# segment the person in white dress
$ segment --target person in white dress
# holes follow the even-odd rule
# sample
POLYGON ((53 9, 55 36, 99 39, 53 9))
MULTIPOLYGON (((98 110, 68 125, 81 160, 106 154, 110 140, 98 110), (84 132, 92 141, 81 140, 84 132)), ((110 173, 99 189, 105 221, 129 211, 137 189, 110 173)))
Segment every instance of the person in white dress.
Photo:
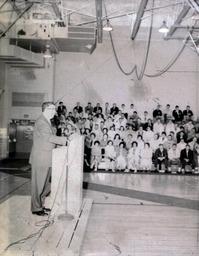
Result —
POLYGON ((140 168, 144 170, 151 170, 152 164, 152 156, 153 152, 151 148, 150 149, 150 145, 147 141, 144 145, 144 149, 142 151, 141 149, 140 156, 140 168))
POLYGON ((144 147, 144 142, 141 135, 138 135, 137 137, 137 141, 136 139, 138 145, 137 146, 140 152, 144 147))
POLYGON ((154 136, 154 132, 152 131, 150 126, 148 126, 146 131, 143 136, 143 140, 146 142, 149 142, 149 144, 152 139, 153 141, 154 136))
POLYGON ((161 122, 161 120, 159 117, 155 123, 154 122, 153 129, 154 133, 158 133, 160 136, 161 134, 164 130, 164 126, 161 122))
POLYGON ((116 153, 115 149, 113 145, 113 141, 111 139, 110 141, 109 139, 108 144, 105 148, 105 157, 106 171, 108 171, 108 169, 112 169, 113 173, 115 171, 114 168, 115 170, 115 165, 116 153))
POLYGON ((132 146, 129 150, 127 155, 128 165, 127 164, 128 170, 127 168, 126 172, 129 172, 129 170, 134 170, 135 174, 136 173, 139 165, 140 159, 140 150, 138 148, 138 144, 135 140, 132 144, 132 146))
POLYGON ((126 143, 122 142, 118 145, 120 146, 116 149, 116 169, 121 170, 125 170, 127 165, 127 150, 125 148, 125 144, 126 143))

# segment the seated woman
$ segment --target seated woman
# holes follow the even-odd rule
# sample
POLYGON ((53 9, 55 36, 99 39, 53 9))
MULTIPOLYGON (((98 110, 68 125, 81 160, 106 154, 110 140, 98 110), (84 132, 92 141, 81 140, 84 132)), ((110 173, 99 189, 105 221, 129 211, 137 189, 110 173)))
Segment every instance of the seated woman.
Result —
POLYGON ((108 132, 108 136, 110 140, 113 140, 115 136, 116 133, 114 125, 112 126, 111 126, 109 131, 108 132))
POLYGON ((142 151, 141 149, 140 156, 140 168, 144 170, 151 170, 152 164, 152 156, 153 152, 151 148, 150 149, 150 145, 147 141, 144 145, 144 149, 142 151))
POLYGON ((191 141, 188 143, 190 147, 191 150, 194 150, 196 145, 197 143, 198 145, 198 139, 195 135, 195 137, 193 137, 191 141))
POLYGON ((137 146, 140 151, 144 148, 144 142, 141 135, 138 135, 137 138, 136 142, 137 140, 137 146))
POLYGON ((98 140, 94 142, 94 144, 91 149, 91 169, 95 168, 94 169, 94 171, 97 171, 99 163, 100 163, 101 159, 101 150, 100 143, 98 140))
POLYGON ((126 132, 124 126, 121 126, 118 132, 120 136, 121 139, 124 140, 126 136, 126 132))
POLYGON ((126 149, 129 150, 131 148, 133 140, 133 138, 132 134, 128 134, 126 139, 125 140, 126 149))
POLYGON ((111 116, 109 116, 107 120, 105 122, 105 126, 109 131, 110 129, 113 125, 113 120, 111 116))
POLYGON ((143 139, 145 142, 149 142, 149 144, 152 139, 153 141, 154 136, 154 132, 152 131, 150 126, 148 126, 145 133, 144 134, 143 139))
POLYGON ((132 146, 129 150, 127 155, 128 165, 127 164, 128 170, 127 168, 126 172, 129 172, 129 170, 134 170, 135 174, 136 173, 140 162, 140 150, 138 148, 138 143, 135 141, 133 141, 132 146))
POLYGON ((106 171, 108 171, 108 169, 112 169, 113 172, 115 172, 114 167, 115 169, 115 163, 116 153, 115 149, 113 145, 113 141, 111 139, 110 141, 109 139, 108 144, 105 148, 105 159, 106 167, 106 171))
POLYGON ((119 146, 116 150, 116 169, 121 170, 122 170, 126 169, 127 163, 127 150, 125 148, 125 144, 124 142, 120 142, 119 146))
POLYGON ((107 146, 108 142, 108 134, 103 134, 103 138, 100 142, 102 157, 103 157, 105 153, 105 147, 107 146))
POLYGON ((158 166, 160 172, 162 169, 163 163, 165 166, 165 171, 167 171, 168 167, 168 153, 166 149, 164 147, 163 149, 163 144, 159 144, 159 148, 155 151, 155 167, 156 171, 158 166))
POLYGON ((114 147, 119 147, 120 141, 121 143, 121 138, 119 134, 117 133, 116 132, 113 142, 114 147))

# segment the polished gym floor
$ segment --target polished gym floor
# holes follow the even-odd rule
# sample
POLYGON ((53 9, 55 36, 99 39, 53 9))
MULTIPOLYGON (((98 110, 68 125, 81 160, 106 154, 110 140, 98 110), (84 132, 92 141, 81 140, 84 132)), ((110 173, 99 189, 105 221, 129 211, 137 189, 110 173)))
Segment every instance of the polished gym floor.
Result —
MULTIPOLYGON (((93 198, 93 203, 80 251, 80 256, 114 256, 118 255, 129 256, 164 256, 199 255, 199 175, 149 174, 117 173, 94 172, 84 174, 84 197, 93 198)), ((24 168, 26 163, 20 162, 17 168, 12 167, 10 170, 6 167, 0 169, 0 205, 16 195, 30 196, 30 169, 24 168)))

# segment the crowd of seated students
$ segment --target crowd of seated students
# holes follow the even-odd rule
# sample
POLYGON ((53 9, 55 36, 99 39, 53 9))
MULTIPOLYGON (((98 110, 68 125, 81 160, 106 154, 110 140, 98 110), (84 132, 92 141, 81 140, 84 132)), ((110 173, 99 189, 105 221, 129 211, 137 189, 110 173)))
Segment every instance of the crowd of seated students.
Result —
POLYGON ((94 107, 89 101, 86 107, 82 107, 79 101, 70 113, 65 106, 61 101, 57 109, 57 114, 54 119, 54 123, 57 127, 57 136, 70 136, 75 130, 85 137, 85 164, 96 171, 97 171, 101 161, 105 163, 105 170, 123 170, 126 172, 141 170, 152 170, 153 165, 155 171, 162 171, 163 167, 166 172, 171 171, 171 167, 175 165, 178 172, 184 173, 186 166, 190 166, 194 174, 199 167, 199 126, 198 122, 193 120, 193 113, 189 105, 182 111, 177 105, 173 111, 168 103, 163 111, 159 104, 153 112, 151 117, 147 110, 141 113, 136 110, 134 104, 130 105, 128 110, 124 104, 118 107, 116 103, 111 106, 107 102, 103 108, 98 102, 94 107))

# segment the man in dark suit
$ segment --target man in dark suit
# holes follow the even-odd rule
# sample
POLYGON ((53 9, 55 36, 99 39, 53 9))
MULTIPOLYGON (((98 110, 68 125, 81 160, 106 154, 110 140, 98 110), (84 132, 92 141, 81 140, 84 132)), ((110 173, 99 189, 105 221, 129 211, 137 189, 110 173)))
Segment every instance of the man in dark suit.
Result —
POLYGON ((163 144, 159 144, 159 148, 155 151, 155 168, 156 170, 158 165, 159 166, 159 170, 162 170, 162 164, 166 165, 165 166, 166 172, 168 168, 168 153, 166 149, 164 147, 163 149, 163 144))
POLYGON ((187 144, 184 150, 183 148, 181 151, 180 158, 182 166, 182 173, 184 173, 184 169, 186 165, 190 165, 192 168, 194 172, 195 165, 194 162, 194 157, 193 152, 190 148, 189 144, 187 144))
POLYGON ((180 126, 180 130, 176 135, 177 143, 178 143, 182 140, 180 139, 184 139, 185 142, 187 142, 187 135, 184 130, 184 127, 182 126, 180 126))
POLYGON ((31 152, 29 161, 31 165, 31 181, 32 185, 31 200, 31 209, 32 213, 41 216, 49 215, 48 214, 49 209, 44 206, 46 196, 50 193, 50 179, 51 173, 52 155, 52 151, 54 147, 55 149, 56 144, 62 145, 66 145, 67 139, 66 137, 60 137, 56 136, 56 130, 51 124, 51 120, 54 116, 56 111, 55 110, 55 106, 53 102, 45 102, 42 106, 42 115, 36 120, 34 128, 33 143, 32 151, 31 152))
POLYGON ((111 109, 110 110, 110 114, 114 116, 118 114, 119 110, 119 109, 116 104, 117 103, 113 103, 113 105, 111 109))
POLYGON ((77 102, 77 103, 73 110, 75 109, 77 112, 79 114, 83 112, 83 109, 81 105, 80 107, 80 102, 77 102))
POLYGON ((102 106, 101 108, 100 103, 97 103, 93 110, 93 111, 95 114, 102 113, 102 106))
POLYGON ((59 105, 57 110, 58 116, 59 118, 61 115, 65 115, 66 113, 66 107, 67 106, 63 105, 63 102, 59 102, 59 105))
POLYGON ((93 108, 91 102, 88 102, 88 104, 85 108, 85 113, 90 114, 92 114, 93 110, 93 108))
POLYGON ((190 111, 190 106, 189 105, 185 107, 187 108, 183 111, 183 113, 184 121, 188 121, 192 120, 193 116, 193 113, 191 109, 190 111))
POLYGON ((178 105, 177 107, 176 105, 175 110, 173 110, 173 113, 172 113, 175 120, 175 122, 182 122, 183 118, 183 114, 181 110, 180 110, 178 105))
POLYGON ((160 108, 160 105, 157 105, 157 107, 153 112, 153 117, 154 119, 161 118, 162 118, 162 112, 160 108))

